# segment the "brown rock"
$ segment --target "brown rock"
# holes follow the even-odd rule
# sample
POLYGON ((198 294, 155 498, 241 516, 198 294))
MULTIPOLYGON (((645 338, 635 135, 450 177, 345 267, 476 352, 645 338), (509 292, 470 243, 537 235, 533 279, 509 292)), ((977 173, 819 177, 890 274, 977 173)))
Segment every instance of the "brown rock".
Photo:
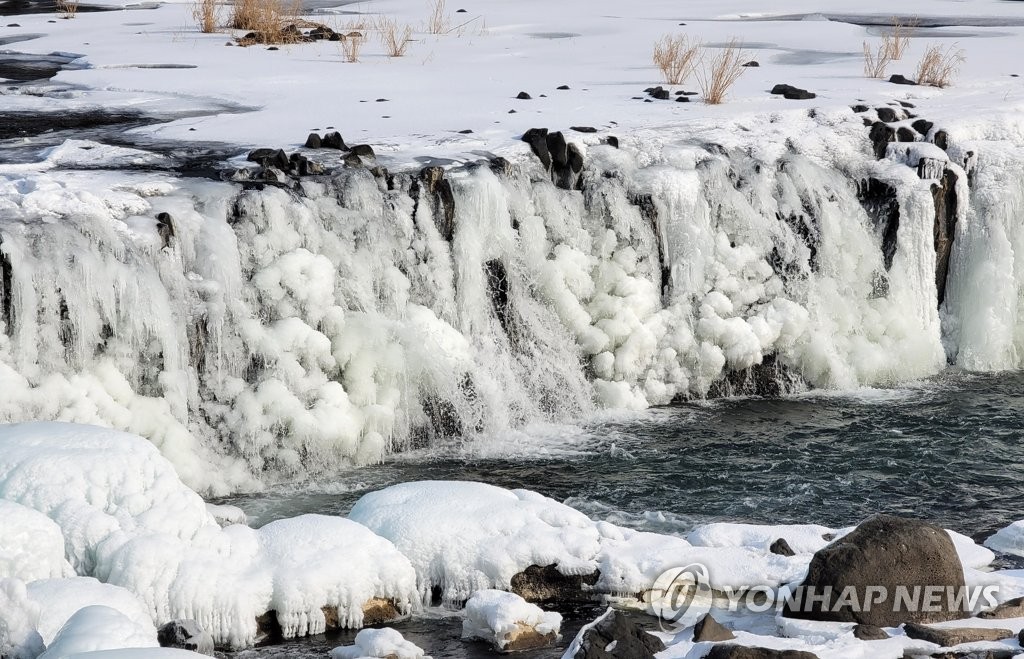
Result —
POLYGON ((589 575, 564 575, 559 572, 555 565, 541 566, 532 565, 511 578, 511 591, 530 602, 573 601, 589 598, 592 586, 597 582, 599 575, 596 571, 589 575))
POLYGON ((769 548, 770 553, 788 557, 795 556, 795 552, 784 538, 779 538, 772 543, 769 548))
POLYGON ((513 631, 504 637, 504 647, 499 649, 503 652, 518 652, 543 648, 553 645, 558 640, 558 634, 554 632, 550 632, 546 634, 541 634, 534 628, 528 625, 521 623, 517 623, 517 628, 513 631))
POLYGON ((910 638, 922 640, 937 644, 942 647, 951 647, 962 644, 983 641, 996 641, 1013 637, 1012 631, 1006 629, 990 628, 973 628, 969 627, 943 628, 931 627, 914 623, 907 623, 904 627, 906 635, 910 638))
POLYGON ((363 626, 373 626, 396 620, 403 616, 393 600, 381 598, 372 598, 363 604, 363 626))
POLYGON ((865 641, 882 640, 890 638, 889 634, 879 627, 873 625, 857 624, 854 628, 853 633, 855 638, 865 641))
POLYGON ((810 652, 794 650, 779 650, 756 647, 749 647, 732 644, 715 645, 705 659, 818 659, 817 655, 810 652))
POLYGON ((707 614, 694 625, 693 639, 693 643, 709 641, 716 642, 736 639, 735 635, 729 630, 715 620, 710 614, 707 614))
POLYGON ((977 617, 985 619, 1003 619, 1024 617, 1024 597, 1018 597, 1002 603, 993 608, 980 612, 977 617))

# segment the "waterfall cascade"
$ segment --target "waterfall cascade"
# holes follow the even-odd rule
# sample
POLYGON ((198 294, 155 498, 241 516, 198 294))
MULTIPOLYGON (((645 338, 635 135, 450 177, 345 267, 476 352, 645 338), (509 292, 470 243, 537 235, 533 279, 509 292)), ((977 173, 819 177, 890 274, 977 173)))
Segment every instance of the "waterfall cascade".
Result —
POLYGON ((805 120, 833 135, 828 145, 809 139, 722 145, 709 142, 573 146, 541 135, 539 144, 556 148, 547 163, 532 157, 399 173, 353 166, 279 186, 188 180, 152 173, 58 172, 0 182, 0 420, 55 419, 112 426, 152 438, 194 488, 211 493, 255 485, 263 474, 275 479, 326 470, 340 462, 373 463, 391 451, 427 446, 439 437, 493 432, 534 422, 581 419, 599 407, 641 408, 693 397, 891 384, 933 375, 951 363, 978 370, 1019 368, 1024 360, 1024 323, 1020 318, 1024 268, 1014 257, 1024 246, 1024 150, 1006 143, 937 147, 930 142, 870 141, 860 122, 812 118, 805 120))

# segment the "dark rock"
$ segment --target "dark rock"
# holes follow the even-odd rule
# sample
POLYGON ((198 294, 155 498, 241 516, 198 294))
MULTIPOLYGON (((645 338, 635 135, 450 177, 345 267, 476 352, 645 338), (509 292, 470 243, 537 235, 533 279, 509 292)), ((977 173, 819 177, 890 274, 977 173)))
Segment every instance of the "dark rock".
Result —
POLYGON ((937 628, 915 623, 905 623, 904 630, 907 637, 934 643, 942 647, 951 647, 965 643, 970 643, 982 641, 996 641, 1013 637, 1013 632, 1007 629, 991 628, 971 628, 967 627, 949 628, 937 628))
POLYGON ((279 149, 262 148, 251 151, 247 156, 247 160, 258 163, 265 167, 272 166, 285 171, 289 170, 289 160, 287 155, 283 150, 279 149))
POLYGON ((382 102, 387 102, 390 100, 386 98, 378 98, 374 100, 376 101, 375 102, 381 103, 382 102))
POLYGON ((874 122, 869 133, 869 138, 873 145, 874 155, 879 159, 884 158, 886 154, 888 144, 895 141, 896 130, 882 122, 874 122))
POLYGON ((214 643, 211 635, 201 628, 198 623, 192 620, 174 620, 163 625, 157 630, 158 642, 161 647, 181 649, 212 656, 214 652, 214 643))
POLYGON ((456 131, 460 134, 472 134, 474 131, 470 129, 463 129, 465 130, 456 131))
POLYGON ((270 46, 266 48, 266 50, 271 51, 277 51, 280 49, 276 46, 270 46))
POLYGON ((747 67, 760 67, 759 62, 753 60, 745 63, 740 66, 747 67))
POLYGON ((530 145, 533 152, 541 162, 545 169, 550 169, 551 165, 551 157, 547 145, 548 128, 531 128, 524 133, 521 139, 530 145))
POLYGON ((868 106, 864 105, 855 105, 851 107, 851 108, 854 113, 861 113, 866 112, 869 108, 868 106))
POLYGON ((304 144, 305 148, 316 149, 320 149, 322 146, 322 141, 320 137, 317 133, 310 133, 307 138, 304 144))
POLYGON ((375 158, 375 153, 373 149, 370 145, 364 144, 356 145, 350 148, 351 153, 362 157, 369 158, 375 158))
POLYGON ((7 27, 14 28, 21 27, 20 24, 16 23, 11 23, 7 25, 7 27))
POLYGON ((879 107, 875 109, 879 120, 888 123, 894 122, 900 120, 895 110, 889 107, 879 107))
MULTIPOLYGON (((775 354, 765 355, 761 363, 744 369, 727 371, 723 377, 712 384, 706 395, 707 399, 731 398, 737 396, 754 396, 774 398, 801 390, 805 384, 797 372, 780 362, 775 354)), ((811 249, 812 271, 816 271, 817 267, 815 259, 816 249, 813 238, 809 236, 801 236, 811 249)), ((662 270, 662 290, 664 291, 668 278, 664 264, 662 270)))
POLYGON ((655 653, 663 651, 665 647, 661 640, 643 630, 641 626, 627 617, 623 612, 611 610, 604 615, 589 629, 583 632, 578 651, 573 655, 573 659, 653 659, 655 653))
POLYGON ((531 95, 524 91, 522 91, 517 94, 516 98, 520 100, 528 100, 532 99, 531 95))
POLYGON ((174 226, 172 216, 166 212, 161 212, 156 215, 157 225, 157 230, 162 242, 162 247, 169 247, 175 234, 174 226))
POLYGON ((517 113, 517 111, 513 109, 512 109, 508 111, 508 114, 512 114, 517 113))
POLYGON ((292 153, 289 158, 290 170, 299 176, 307 176, 310 172, 308 159, 304 156, 298 153, 292 153))
POLYGON ((901 100, 897 102, 903 107, 906 108, 913 108, 917 107, 915 105, 911 103, 906 101, 901 100))
MULTIPOLYGON (((900 208, 895 188, 880 180, 872 177, 857 184, 857 194, 862 206, 872 221, 875 230, 881 234, 883 263, 887 272, 891 267, 896 251, 900 217, 900 208)), ((886 279, 886 288, 889 281, 886 279)))
POLYGON ((558 168, 564 168, 568 163, 567 144, 563 134, 560 131, 548 133, 546 140, 553 167, 558 168))
POLYGON ((653 103, 653 100, 649 98, 647 99, 643 99, 643 102, 646 103, 653 103))
POLYGON ((912 127, 919 133, 924 136, 927 136, 933 127, 934 126, 933 122, 928 121, 924 119, 918 119, 912 123, 912 127))
POLYGON ((570 129, 577 132, 586 133, 596 133, 597 129, 593 127, 587 126, 571 126, 570 129))
POLYGON ((770 553, 783 556, 795 556, 796 553, 784 538, 779 538, 772 543, 769 548, 770 553))
POLYGON ((710 641, 717 642, 735 639, 735 635, 729 630, 716 621, 710 614, 707 614, 698 621, 694 627, 692 640, 694 643, 710 641))
POLYGON ((948 133, 944 130, 939 129, 935 134, 933 139, 933 143, 941 149, 946 150, 949 148, 949 137, 948 133))
POLYGON ((599 572, 583 575, 564 575, 558 571, 555 565, 542 566, 532 565, 511 578, 511 591, 530 602, 566 602, 586 600, 590 597, 592 587, 599 578, 599 572))
POLYGON ((857 624, 854 628, 853 633, 854 637, 860 640, 865 641, 884 640, 891 637, 881 627, 863 624, 857 624))
POLYGON ((513 173, 513 166, 507 159, 499 156, 492 158, 489 162, 489 167, 496 175, 508 177, 513 173))
POLYGON ((650 93, 650 96, 656 99, 661 100, 668 100, 670 96, 670 92, 668 90, 658 87, 650 93))
POLYGON ((991 609, 985 610, 980 612, 977 617, 984 619, 1003 619, 1024 617, 1024 597, 1018 597, 1002 603, 991 609))
POLYGON ((605 143, 615 148, 619 148, 619 139, 615 136, 607 136, 605 139, 605 143))
POLYGON ((506 268, 502 261, 496 259, 488 261, 484 265, 485 277, 492 308, 506 336, 512 337, 510 323, 510 286, 506 268))
POLYGON ((349 167, 360 168, 364 166, 363 162, 359 155, 355 153, 350 153, 345 156, 344 160, 344 164, 349 167))
POLYGON ((775 85, 771 90, 770 93, 774 95, 780 95, 784 94, 788 91, 798 89, 788 84, 784 84, 780 83, 775 85))
POLYGON ((705 655, 705 659, 818 659, 818 656, 810 652, 794 650, 779 650, 757 647, 750 647, 731 644, 714 645, 709 654, 705 655))
POLYGON ((690 98, 687 96, 679 96, 675 99, 676 101, 677 102, 690 102, 690 98))
POLYGON ((816 98, 816 94, 802 89, 796 89, 783 94, 783 98, 790 100, 808 100, 816 98))
POLYGON ((918 134, 911 128, 904 126, 900 126, 896 132, 897 141, 902 142, 913 142, 917 140, 918 134))
POLYGON ((321 144, 323 148, 342 150, 348 150, 348 148, 339 132, 335 131, 326 133, 322 139, 321 144))
POLYGON ((935 274, 939 307, 943 303, 944 299, 951 255, 957 220, 958 201, 956 190, 958 175, 951 169, 945 168, 939 183, 933 184, 931 189, 935 210, 934 237, 934 244, 936 256, 936 270, 935 274))
POLYGON ((782 614, 791 618, 894 626, 907 622, 937 622, 962 618, 969 614, 965 609, 966 601, 955 599, 965 586, 962 564, 949 535, 940 527, 921 521, 889 515, 878 515, 863 522, 849 534, 815 553, 810 564, 807 577, 794 593, 808 596, 798 602, 796 598, 788 601, 782 614), (914 601, 915 593, 919 604, 907 606, 906 600, 914 601), (863 604, 854 607, 852 600, 863 604))
POLYGON ((453 191, 450 183, 445 177, 445 172, 443 168, 438 166, 428 166, 421 170, 418 179, 414 182, 411 194, 416 201, 413 213, 414 219, 421 204, 429 204, 433 221, 439 233, 446 241, 450 241, 454 234, 455 203, 453 191))
POLYGON ((904 85, 914 85, 918 84, 915 81, 908 79, 904 76, 900 74, 895 74, 889 77, 889 83, 904 85))
POLYGON ((569 144, 567 149, 568 165, 571 171, 577 174, 582 171, 584 164, 584 158, 582 153, 576 145, 577 144, 569 144))
POLYGON ((689 96, 695 96, 699 94, 697 92, 681 90, 676 92, 676 95, 689 96))
POLYGON ((454 13, 467 13, 467 10, 461 8, 455 11, 457 12, 454 13))
POLYGON ((567 85, 561 85, 556 88, 558 90, 568 90, 571 88, 567 85))

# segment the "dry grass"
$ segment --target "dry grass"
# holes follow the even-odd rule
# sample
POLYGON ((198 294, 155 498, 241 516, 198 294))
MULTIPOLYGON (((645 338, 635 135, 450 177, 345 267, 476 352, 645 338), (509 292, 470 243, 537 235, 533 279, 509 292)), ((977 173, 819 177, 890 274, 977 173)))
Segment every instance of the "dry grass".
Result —
POLYGON ((294 22, 301 11, 301 0, 291 0, 291 5, 286 5, 286 0, 235 0, 230 25, 233 29, 246 30, 255 34, 255 39, 250 39, 251 43, 278 44, 296 43, 302 39, 302 33, 295 27, 294 22))
POLYGON ((743 64, 748 58, 737 39, 733 38, 709 60, 701 56, 701 66, 697 70, 697 79, 706 103, 711 104, 718 104, 722 103, 729 90, 746 70, 743 64))
POLYGON ((899 17, 892 17, 892 29, 889 34, 883 36, 883 48, 885 48, 889 60, 901 60, 910 42, 910 32, 916 26, 916 22, 903 23, 899 17))
POLYGON ((342 55, 345 61, 351 63, 358 62, 361 50, 366 40, 365 36, 362 32, 352 31, 344 35, 343 39, 339 42, 342 55))
POLYGON ((217 30, 219 23, 219 17, 221 6, 221 0, 200 0, 193 6, 192 15, 202 33, 211 33, 217 30))
POLYGON ((386 53, 390 57, 402 57, 406 52, 410 43, 413 31, 412 26, 407 24, 400 25, 395 18, 382 16, 378 19, 376 27, 379 32, 379 37, 386 53))
POLYGON ((445 0, 431 0, 430 13, 427 20, 427 32, 437 35, 447 33, 451 21, 451 17, 445 10, 445 0))
POLYGON ((653 54, 653 61, 660 70, 666 83, 672 85, 681 84, 690 74, 694 68, 700 48, 698 43, 691 44, 687 36, 681 35, 665 35, 655 44, 653 54))
POLYGON ((965 52, 954 44, 945 48, 940 45, 934 44, 929 46, 918 65, 916 77, 916 82, 921 85, 928 85, 942 88, 950 86, 958 73, 960 66, 965 59, 965 52))
POLYGON ((69 19, 76 16, 79 5, 79 0, 56 0, 56 10, 60 13, 61 17, 69 19))
POLYGON ((886 69, 892 60, 891 51, 886 40, 884 40, 882 45, 878 47, 877 51, 873 50, 867 41, 863 42, 864 62, 864 73, 866 77, 873 78, 884 78, 886 74, 886 69))

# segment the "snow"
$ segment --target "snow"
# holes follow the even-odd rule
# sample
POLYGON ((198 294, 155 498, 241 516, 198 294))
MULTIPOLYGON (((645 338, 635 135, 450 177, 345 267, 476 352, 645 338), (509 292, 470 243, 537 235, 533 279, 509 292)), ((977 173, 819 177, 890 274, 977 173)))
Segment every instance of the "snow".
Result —
MULTIPOLYGON (((178 618, 194 619, 220 643, 242 647, 254 643, 257 633, 256 617, 275 609, 285 637, 321 633, 327 624, 322 607, 336 607, 341 626, 361 627, 364 604, 374 598, 390 599, 401 613, 408 613, 419 600, 414 569, 391 543, 350 520, 313 514, 274 522, 256 530, 235 523, 222 529, 199 496, 179 482, 170 463, 146 440, 115 431, 69 424, 40 423, 0 426, 0 496, 5 508, 17 511, 16 522, 27 518, 52 534, 54 522, 63 536, 62 543, 80 577, 33 580, 27 586, 27 598, 39 608, 36 620, 15 619, 4 624, 16 627, 18 639, 35 628, 47 643, 76 611, 88 605, 106 605, 144 627, 178 618), (35 517, 21 510, 31 505, 35 517)), ((48 554, 42 552, 31 569, 46 569, 48 554)), ((12 579, 10 598, 21 592, 12 579)))
POLYGON ((337 647, 330 652, 331 659, 430 659, 421 648, 403 638, 399 632, 389 627, 379 629, 363 629, 356 635, 353 646, 337 647))
POLYGON ((115 609, 99 605, 82 607, 70 617, 53 639, 39 659, 66 659, 80 654, 94 651, 127 648, 158 647, 156 632, 151 623, 147 626, 141 626, 115 609))
POLYGON ((27 581, 57 577, 70 576, 74 571, 64 557, 65 547, 60 527, 43 514, 12 501, 0 499, 0 517, 3 521, 3 532, 0 536, 0 579, 11 577, 27 581))
POLYGON ((474 593, 466 603, 462 637, 468 639, 481 639, 491 643, 500 650, 504 650, 515 636, 525 627, 541 635, 556 634, 560 631, 562 617, 559 613, 543 611, 540 607, 529 603, 516 594, 497 590, 482 590, 474 593))
POLYGON ((767 550, 772 543, 781 538, 785 540, 796 553, 814 553, 832 541, 824 538, 828 534, 833 540, 836 536, 836 530, 815 524, 793 525, 763 525, 732 523, 723 523, 700 525, 687 535, 687 539, 692 545, 710 547, 746 547, 767 550))
POLYGON ((560 573, 568 575, 591 574, 597 567, 596 558, 600 547, 598 533, 592 522, 583 514, 542 495, 524 490, 507 490, 483 483, 446 481, 424 481, 398 484, 363 496, 352 508, 349 517, 389 540, 409 559, 415 569, 419 593, 426 601, 434 585, 440 587, 444 601, 453 602, 467 599, 474 591, 492 589, 510 590, 513 576, 533 565, 543 566, 554 565, 560 573))

